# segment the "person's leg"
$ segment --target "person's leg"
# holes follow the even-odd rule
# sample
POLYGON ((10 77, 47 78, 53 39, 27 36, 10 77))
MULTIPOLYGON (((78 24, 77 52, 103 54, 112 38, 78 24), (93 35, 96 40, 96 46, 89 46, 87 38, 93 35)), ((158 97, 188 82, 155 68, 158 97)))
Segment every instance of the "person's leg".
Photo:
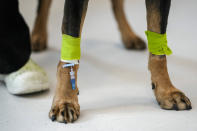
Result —
POLYGON ((88 4, 88 0, 65 0, 64 14, 62 26, 62 41, 61 56, 61 60, 58 65, 57 74, 57 81, 56 92, 54 97, 52 106, 49 115, 53 122, 55 119, 59 122, 66 122, 64 123, 76 121, 80 114, 80 107, 78 103, 78 99, 77 94, 78 94, 77 81, 77 76, 78 64, 77 62, 80 58, 80 40, 82 27, 84 20, 88 4))
POLYGON ((24 20, 19 12, 18 5, 18 1, 16 0, 8 1, 10 0, 1 0, 0 3, 0 19, 1 17, 0 24, 0 74, 7 74, 16 71, 24 65, 26 64, 26 63, 29 59, 31 52, 30 43, 30 39, 29 30, 24 20))
POLYGON ((154 91, 157 100, 161 108, 171 110, 187 110, 191 109, 191 104, 190 100, 186 97, 184 93, 179 90, 179 89, 175 88, 170 79, 169 76, 167 68, 167 60, 166 55, 170 55, 171 54, 171 50, 170 49, 167 45, 166 31, 168 16, 171 0, 146 0, 147 16, 147 23, 148 25, 146 33, 148 40, 148 46, 150 54, 149 57, 149 69, 151 73, 152 87, 154 91))
POLYGON ((36 92, 43 90, 45 90, 49 88, 48 79, 45 72, 38 65, 33 62, 30 58, 31 51, 29 30, 23 18, 19 12, 18 5, 18 1, 16 0, 8 1, 10 0, 1 0, 0 5, 0 45, 0 80, 2 77, 4 82, 5 81, 8 91, 13 94, 24 94, 36 92))

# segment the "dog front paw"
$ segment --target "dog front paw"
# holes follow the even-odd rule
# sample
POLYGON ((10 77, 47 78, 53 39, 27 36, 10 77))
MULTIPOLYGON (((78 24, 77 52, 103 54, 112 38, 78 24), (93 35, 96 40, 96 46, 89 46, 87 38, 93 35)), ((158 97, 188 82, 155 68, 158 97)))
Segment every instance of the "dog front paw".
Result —
POLYGON ((173 110, 188 110, 192 109, 191 103, 189 99, 184 93, 177 89, 173 87, 169 87, 169 88, 162 91, 161 87, 157 87, 153 86, 155 91, 155 95, 158 102, 158 103, 162 109, 173 110), (156 89, 159 88, 161 89, 156 89))
POLYGON ((72 69, 69 67, 64 68, 63 65, 67 64, 65 63, 60 61, 58 66, 57 75, 57 81, 56 92, 53 101, 52 107, 49 113, 49 117, 50 117, 52 121, 56 121, 55 120, 59 122, 69 123, 73 122, 78 119, 78 118, 80 114, 80 107, 78 103, 78 96, 77 96, 79 92, 77 86, 77 75, 78 65, 73 66, 72 69), (76 86, 73 90, 71 83, 71 77, 70 75, 71 69, 74 73, 75 71, 75 84, 76 86))
POLYGON ((152 85, 152 89, 153 89, 157 100, 161 108, 171 110, 188 110, 192 108, 190 100, 185 96, 185 94, 176 88, 175 88, 173 84, 172 84, 167 71, 167 63, 166 56, 164 55, 160 55, 158 56, 150 54, 149 61, 149 69, 151 72, 152 85))
POLYGON ((55 120, 59 122, 66 123, 71 123, 77 120, 80 114, 80 106, 77 104, 73 102, 69 102, 69 100, 59 100, 61 101, 57 101, 51 109, 49 113, 49 116, 52 121, 56 121, 55 120))

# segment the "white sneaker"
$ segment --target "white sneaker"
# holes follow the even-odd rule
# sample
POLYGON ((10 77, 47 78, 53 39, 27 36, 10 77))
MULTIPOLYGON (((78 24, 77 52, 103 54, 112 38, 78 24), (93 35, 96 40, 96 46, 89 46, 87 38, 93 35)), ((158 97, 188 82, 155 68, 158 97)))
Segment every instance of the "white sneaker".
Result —
POLYGON ((12 94, 25 94, 37 92, 49 89, 49 83, 48 78, 44 70, 30 59, 22 68, 17 71, 5 76, 5 78, 4 80, 6 84, 8 91, 12 94))

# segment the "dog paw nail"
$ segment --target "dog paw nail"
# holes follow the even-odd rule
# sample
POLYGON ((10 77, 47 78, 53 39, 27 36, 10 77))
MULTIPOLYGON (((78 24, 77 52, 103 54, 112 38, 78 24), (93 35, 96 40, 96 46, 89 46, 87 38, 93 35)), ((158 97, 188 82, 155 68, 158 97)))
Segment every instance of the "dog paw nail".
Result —
POLYGON ((64 120, 64 123, 67 124, 67 122, 68 121, 64 120))
POLYGON ((173 109, 177 111, 179 110, 176 104, 174 104, 172 108, 173 109))
POLYGON ((64 116, 64 112, 61 112, 61 115, 64 116))
POLYGON ((54 114, 51 119, 53 121, 55 121, 56 117, 54 114))
POLYGON ((187 110, 193 109, 192 108, 192 106, 190 104, 188 107, 187 105, 187 110))

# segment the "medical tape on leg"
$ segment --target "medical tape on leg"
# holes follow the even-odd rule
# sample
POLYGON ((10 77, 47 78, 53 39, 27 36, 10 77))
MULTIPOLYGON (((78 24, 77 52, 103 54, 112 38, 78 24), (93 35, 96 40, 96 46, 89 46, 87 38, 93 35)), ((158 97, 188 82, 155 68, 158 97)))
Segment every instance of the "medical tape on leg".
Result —
POLYGON ((161 34, 149 31, 145 31, 145 33, 147 37, 148 42, 148 46, 149 52, 155 55, 168 55, 172 54, 172 52, 170 48, 168 47, 167 42, 167 37, 165 32, 165 34, 161 34))
POLYGON ((73 90, 77 89, 76 88, 75 81, 75 72, 73 68, 74 68, 75 64, 79 64, 80 54, 80 38, 69 36, 71 35, 62 34, 62 39, 61 56, 61 61, 67 63, 63 65, 62 68, 70 68, 70 82, 73 90))
POLYGON ((79 60, 65 60, 61 59, 62 62, 67 63, 75 64, 79 64, 79 60))
POLYGON ((69 35, 63 34, 62 35, 62 40, 61 55, 61 60, 64 61, 72 61, 70 62, 74 61, 74 63, 80 59, 80 38, 76 37, 73 37, 69 35))

